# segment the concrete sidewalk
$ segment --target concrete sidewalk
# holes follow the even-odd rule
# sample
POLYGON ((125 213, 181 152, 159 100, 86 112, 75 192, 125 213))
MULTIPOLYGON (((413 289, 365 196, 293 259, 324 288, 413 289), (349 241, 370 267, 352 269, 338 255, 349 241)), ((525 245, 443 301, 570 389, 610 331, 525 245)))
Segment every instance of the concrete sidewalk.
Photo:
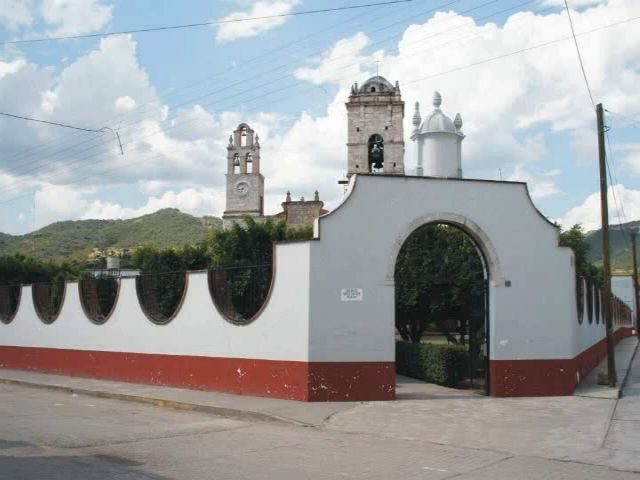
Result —
POLYGON ((575 390, 574 395, 585 397, 615 399, 620 398, 622 390, 628 375, 630 367, 638 346, 638 342, 637 337, 633 336, 622 339, 615 348, 615 358, 617 378, 617 387, 611 388, 606 385, 600 385, 597 380, 598 373, 602 371, 607 372, 607 357, 583 379, 575 390))
POLYGON ((313 403, 211 392, 161 386, 155 386, 68 376, 47 374, 22 370, 0 369, 0 383, 51 389, 77 394, 149 404, 165 407, 209 413, 232 418, 265 421, 277 421, 315 427, 321 426, 326 419, 339 412, 353 407, 357 402, 321 402, 313 403))

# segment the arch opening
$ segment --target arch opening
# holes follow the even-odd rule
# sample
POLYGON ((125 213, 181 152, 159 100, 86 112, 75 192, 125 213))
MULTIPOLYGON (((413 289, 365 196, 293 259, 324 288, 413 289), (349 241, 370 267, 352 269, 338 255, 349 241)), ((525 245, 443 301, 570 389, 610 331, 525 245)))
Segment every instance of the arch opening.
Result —
POLYGON ((66 290, 66 284, 64 280, 54 280, 49 283, 37 283, 32 285, 32 296, 36 312, 41 321, 46 324, 52 324, 58 317, 63 306, 66 290))
POLYGON ((169 272, 167 273, 143 274, 136 277, 136 291, 139 303, 143 311, 149 320, 158 325, 164 325, 169 323, 179 312, 185 297, 187 288, 187 272, 169 272))
POLYGON ((382 136, 378 134, 372 134, 368 141, 368 157, 369 173, 380 174, 384 172, 384 140, 382 136))
POLYGON ((483 246, 477 238, 460 225, 442 221, 434 221, 419 226, 405 239, 397 255, 394 275, 395 289, 396 365, 399 374, 451 387, 471 389, 487 394, 489 390, 488 366, 489 354, 489 286, 490 272, 483 246))
POLYGON ((20 304, 21 294, 21 285, 0 285, 0 321, 3 323, 8 324, 12 322, 16 315, 20 304))
POLYGON ((103 275, 98 277, 89 277, 81 279, 79 283, 79 293, 82 307, 85 314, 91 322, 98 324, 102 324, 106 322, 112 314, 116 304, 119 292, 120 284, 119 279, 107 275, 103 275))
POLYGON ((229 322, 238 325, 247 325, 256 319, 266 304, 273 286, 273 269, 271 264, 266 265, 220 267, 210 268, 208 272, 208 283, 210 295, 215 306, 221 315, 229 322))

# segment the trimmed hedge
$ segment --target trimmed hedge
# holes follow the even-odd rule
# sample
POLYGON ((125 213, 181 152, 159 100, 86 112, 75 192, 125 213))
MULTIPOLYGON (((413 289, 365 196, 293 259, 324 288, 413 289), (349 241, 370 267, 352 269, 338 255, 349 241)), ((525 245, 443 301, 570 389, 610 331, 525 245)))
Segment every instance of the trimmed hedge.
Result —
POLYGON ((396 345, 396 369, 399 374, 437 384, 451 387, 456 386, 459 380, 468 377, 469 354, 465 347, 458 345, 432 344, 426 343, 413 343, 398 341, 396 345))

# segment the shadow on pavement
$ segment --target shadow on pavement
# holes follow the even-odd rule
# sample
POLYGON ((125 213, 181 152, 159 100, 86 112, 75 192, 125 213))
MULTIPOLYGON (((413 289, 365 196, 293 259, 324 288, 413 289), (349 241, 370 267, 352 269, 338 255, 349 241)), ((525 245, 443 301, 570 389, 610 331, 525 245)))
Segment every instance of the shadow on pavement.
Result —
POLYGON ((129 480, 168 480, 168 477, 156 475, 137 468, 142 464, 123 457, 104 455, 66 456, 57 455, 49 456, 18 456, 0 455, 0 480, 31 480, 36 479, 59 480, 99 480, 106 479, 129 480))

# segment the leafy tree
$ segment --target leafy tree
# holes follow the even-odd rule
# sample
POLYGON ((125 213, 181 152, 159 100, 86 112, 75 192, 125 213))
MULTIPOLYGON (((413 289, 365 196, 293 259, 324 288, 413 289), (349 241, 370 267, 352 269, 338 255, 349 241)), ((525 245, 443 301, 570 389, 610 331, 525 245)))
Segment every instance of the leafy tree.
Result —
POLYGON ((601 285, 602 281, 602 270, 587 260, 590 248, 586 238, 582 225, 578 224, 573 225, 569 230, 563 230, 561 226, 556 224, 560 232, 559 241, 560 246, 570 247, 574 253, 576 269, 577 274, 593 281, 597 285, 601 285))
POLYGON ((396 299, 396 327, 403 340, 419 343, 428 328, 434 328, 445 334, 448 340, 454 343, 458 341, 454 333, 458 330, 466 330, 466 323, 474 313, 474 308, 483 299, 484 285, 484 272, 481 257, 475 245, 467 235, 456 227, 440 224, 427 224, 415 230, 404 243, 397 258, 395 273, 396 299))

